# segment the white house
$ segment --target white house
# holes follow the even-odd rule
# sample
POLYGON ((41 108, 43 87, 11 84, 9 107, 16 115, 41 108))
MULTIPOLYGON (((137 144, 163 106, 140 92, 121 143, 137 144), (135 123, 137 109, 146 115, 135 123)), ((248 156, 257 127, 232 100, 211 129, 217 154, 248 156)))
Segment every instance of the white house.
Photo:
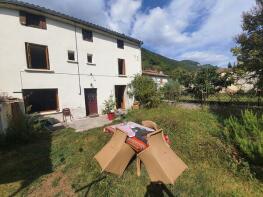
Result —
POLYGON ((74 117, 83 117, 91 115, 100 114, 104 107, 104 103, 112 94, 116 100, 116 108, 129 108, 132 104, 133 100, 127 96, 127 86, 136 74, 141 74, 141 41, 85 21, 75 18, 38 6, 18 1, 8 0, 0 1, 0 22, 1 26, 0 33, 0 94, 3 94, 14 97, 24 99, 25 105, 31 107, 31 112, 52 113, 59 112, 64 108, 70 108, 74 117))
POLYGON ((147 76, 153 79, 153 80, 157 85, 158 88, 163 87, 168 81, 169 76, 164 74, 162 71, 159 72, 155 70, 143 70, 142 73, 142 75, 147 76))

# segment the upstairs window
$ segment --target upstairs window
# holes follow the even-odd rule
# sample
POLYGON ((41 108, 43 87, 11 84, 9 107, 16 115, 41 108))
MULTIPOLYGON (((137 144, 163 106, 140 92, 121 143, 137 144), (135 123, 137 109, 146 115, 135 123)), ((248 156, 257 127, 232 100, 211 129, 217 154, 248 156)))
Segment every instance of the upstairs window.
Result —
POLYGON ((93 32, 89 30, 83 29, 82 28, 82 32, 83 40, 84 40, 88 41, 93 42, 93 32))
POLYGON ((26 46, 26 50, 27 62, 28 68, 33 69, 45 69, 49 70, 50 69, 49 65, 48 48, 47 46, 40 45, 28 43, 26 43, 25 46, 26 46))
POLYGON ((88 63, 92 64, 93 62, 93 55, 91 54, 87 54, 87 63, 88 63))
POLYGON ((23 25, 37 28, 46 29, 47 29, 46 24, 46 18, 43 16, 33 14, 21 11, 20 14, 20 23, 23 25))
POLYGON ((117 39, 117 47, 123 49, 124 49, 124 41, 119 39, 117 39))
POLYGON ((125 60, 123 59, 118 59, 118 74, 121 75, 126 75, 125 66, 125 60))

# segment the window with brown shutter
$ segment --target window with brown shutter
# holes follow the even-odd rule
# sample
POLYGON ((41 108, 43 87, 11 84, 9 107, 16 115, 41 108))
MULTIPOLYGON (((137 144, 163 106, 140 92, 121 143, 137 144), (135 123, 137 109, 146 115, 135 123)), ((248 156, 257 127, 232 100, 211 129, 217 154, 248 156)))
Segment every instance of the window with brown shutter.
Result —
POLYGON ((21 11, 20 12, 20 22, 22 25, 38 28, 45 29, 47 28, 46 23, 46 18, 43 16, 33 14, 21 11))
POLYGON ((26 13, 22 11, 20 11, 20 22, 22 25, 26 25, 26 13))
POLYGON ((25 45, 26 49, 26 53, 27 61, 28 68, 33 69, 45 69, 49 70, 50 69, 49 65, 48 48, 47 46, 39 45, 30 43, 26 43, 25 45))
POLYGON ((125 64, 125 60, 123 59, 118 59, 118 74, 121 75, 126 75, 125 64))

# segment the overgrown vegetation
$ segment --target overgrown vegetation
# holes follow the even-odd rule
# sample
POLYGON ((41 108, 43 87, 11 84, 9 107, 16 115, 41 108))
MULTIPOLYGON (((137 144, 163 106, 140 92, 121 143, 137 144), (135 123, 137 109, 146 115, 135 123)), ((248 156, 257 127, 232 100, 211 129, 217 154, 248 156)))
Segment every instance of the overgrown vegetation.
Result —
POLYGON ((161 96, 156 84, 155 83, 151 78, 144 76, 136 75, 129 86, 130 90, 128 93, 130 96, 134 96, 135 100, 139 101, 142 106, 148 108, 152 107, 156 107, 160 104, 161 100, 161 96))
POLYGON ((16 117, 9 118, 8 124, 8 128, 3 132, 4 131, 1 132, 0 141, 0 147, 9 147, 20 144, 25 144, 34 141, 36 138, 41 137, 44 133, 44 135, 48 132, 45 128, 46 123, 44 118, 43 120, 40 116, 32 114, 33 115, 22 114, 24 113, 20 113, 15 116, 16 117))
POLYGON ((263 165, 263 115, 259 116, 258 116, 251 111, 245 110, 242 114, 240 120, 233 116, 228 119, 227 119, 225 123, 226 127, 224 131, 224 136, 227 142, 232 144, 238 148, 238 149, 241 153, 250 163, 258 165, 263 165))
MULTIPOLYGON (((2 164, 0 170, 0 196, 8 196, 14 193, 18 190, 17 196, 60 196, 58 195, 68 196, 143 196, 151 191, 153 196, 163 196, 165 192, 163 189, 157 190, 151 183, 143 164, 141 176, 137 178, 136 171, 136 161, 132 162, 125 171, 123 176, 119 177, 106 173, 101 173, 99 166, 93 158, 96 153, 109 141, 110 135, 103 133, 101 128, 97 128, 81 133, 77 133, 70 129, 66 129, 55 132, 49 137, 44 137, 24 146, 20 147, 8 152, 0 152, 0 163, 2 164)), ((206 109, 188 110, 176 107, 166 106, 160 106, 160 108, 136 110, 131 112, 127 115, 126 120, 131 120, 139 123, 143 120, 148 119, 155 121, 160 125, 169 136, 172 143, 171 147, 183 161, 187 164, 189 169, 179 177, 174 186, 170 185, 166 185, 166 190, 170 191, 174 196, 261 196, 263 191, 263 186, 262 182, 254 178, 248 167, 239 164, 232 156, 232 150, 223 143, 220 139, 216 137, 221 131, 223 126, 218 120, 216 116, 211 113, 206 109)))

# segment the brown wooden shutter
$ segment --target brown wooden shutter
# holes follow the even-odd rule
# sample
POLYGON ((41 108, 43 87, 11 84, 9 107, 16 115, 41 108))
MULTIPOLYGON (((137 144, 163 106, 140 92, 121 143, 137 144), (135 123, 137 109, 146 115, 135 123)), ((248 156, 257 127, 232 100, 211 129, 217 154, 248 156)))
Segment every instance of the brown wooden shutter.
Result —
POLYGON ((49 57, 48 48, 47 45, 45 50, 46 60, 46 64, 48 71, 50 68, 49 61, 49 57))
POLYGON ((124 58, 123 61, 123 74, 126 75, 125 60, 124 58))
POLYGON ((29 68, 33 67, 31 65, 31 55, 29 43, 25 43, 26 57, 28 69, 29 68))
POLYGON ((47 29, 46 22, 46 18, 43 16, 41 16, 40 19, 40 28, 45 29, 47 29))
POLYGON ((20 22, 22 25, 26 25, 26 12, 20 11, 20 22))

